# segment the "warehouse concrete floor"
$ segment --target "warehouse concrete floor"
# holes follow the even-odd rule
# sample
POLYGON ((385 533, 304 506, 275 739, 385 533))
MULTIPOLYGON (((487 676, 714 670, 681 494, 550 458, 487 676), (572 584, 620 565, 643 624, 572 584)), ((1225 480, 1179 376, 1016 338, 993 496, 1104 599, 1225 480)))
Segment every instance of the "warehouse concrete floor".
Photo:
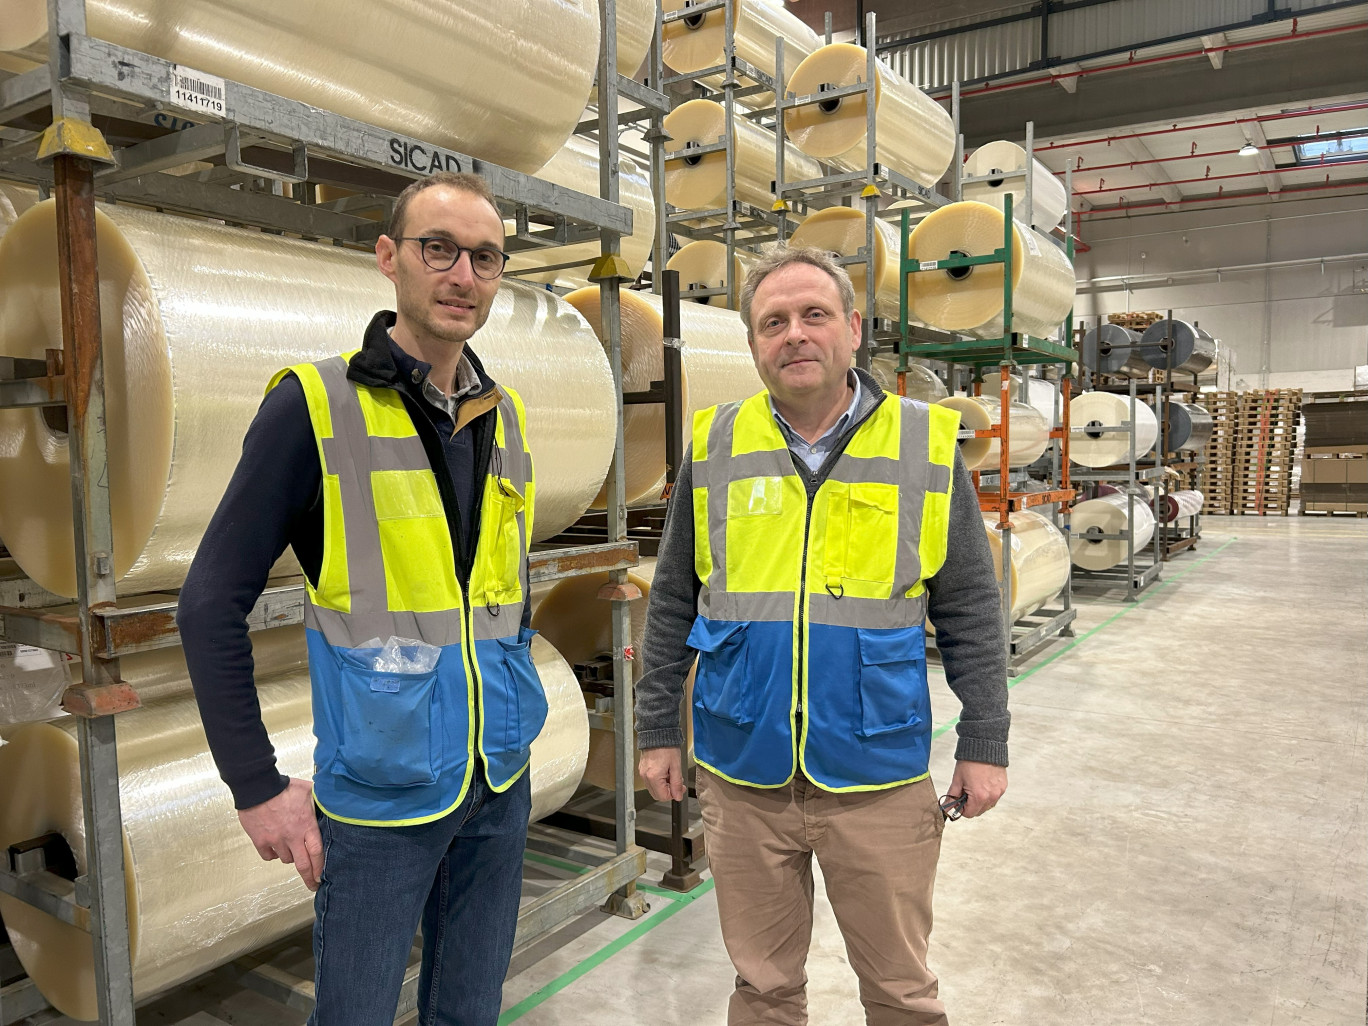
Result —
MULTIPOLYGON (((1364 802, 1368 765, 1368 520, 1295 518, 1209 518, 1200 547, 1176 558, 1138 604, 1093 598, 1081 601, 1077 639, 1048 648, 1012 686, 1011 790, 990 816, 946 827, 931 955, 953 1023, 963 1026, 1134 1026, 1152 1024, 1347 1026, 1364 1022, 1368 860, 1364 802)), ((591 913, 515 960, 500 1022, 536 1026, 579 1024, 722 1024, 733 976, 718 931, 710 880, 688 896, 651 891, 652 911, 637 923, 591 913)), ((851 1026, 864 1021, 840 937, 819 885, 818 925, 809 964, 811 1020, 816 1026, 851 1026)), ((269 1017, 255 997, 198 988, 213 1019, 187 1018, 193 996, 184 992, 143 1011, 139 1022, 302 1022, 303 1016, 269 1017)), ((953 732, 936 743, 932 770, 939 785, 950 780, 953 732)), ((932 687, 938 723, 949 728, 958 706, 942 680, 932 687)), ((530 882, 566 875, 551 862, 529 863, 530 882)), ((647 884, 657 882, 665 861, 654 855, 647 884)))

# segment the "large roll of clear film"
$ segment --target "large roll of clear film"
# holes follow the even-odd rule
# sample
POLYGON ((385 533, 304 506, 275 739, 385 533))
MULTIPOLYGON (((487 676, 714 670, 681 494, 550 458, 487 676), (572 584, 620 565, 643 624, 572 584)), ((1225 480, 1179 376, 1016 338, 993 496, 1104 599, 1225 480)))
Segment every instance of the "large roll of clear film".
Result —
POLYGON ((1141 337, 1141 354, 1149 366, 1158 369, 1170 368, 1181 373, 1199 374, 1208 369, 1216 359, 1216 341, 1211 335, 1199 327, 1177 319, 1159 319, 1146 328, 1141 337))
MULTIPOLYGON (((736 0, 733 9, 734 54, 772 78, 775 71, 776 39, 784 39, 784 64, 787 75, 822 44, 814 31, 786 9, 781 0, 736 0)), ((725 28, 723 9, 665 24, 662 35, 662 54, 664 63, 676 72, 688 74, 724 64, 725 28)), ((773 104, 773 93, 757 93, 739 99, 746 106, 757 109, 773 104)), ((667 15, 693 5, 692 0, 662 0, 662 10, 667 15)), ((710 88, 721 89, 721 76, 714 76, 706 81, 710 88)))
POLYGON ((1200 513, 1205 500, 1204 494, 1198 490, 1184 490, 1162 495, 1156 495, 1151 501, 1151 507, 1160 523, 1172 523, 1181 518, 1191 517, 1200 513))
MULTIPOLYGON (((239 457, 243 436, 276 369, 356 349, 375 310, 393 307, 394 291, 366 254, 124 207, 99 205, 97 225, 115 572, 124 595, 178 587, 239 457)), ((612 378, 600 345, 581 317, 545 289, 505 281, 486 325, 471 343, 494 378, 520 390, 528 411, 528 435, 538 474, 537 537, 549 537, 577 519, 597 491, 612 455, 612 378)), ((23 570, 40 585, 60 595, 75 595, 67 436, 53 415, 30 409, 0 411, 0 533, 23 570)), ((32 206, 0 240, 0 355, 43 359, 45 348, 61 348, 54 204, 32 206)), ((276 572, 296 571, 288 552, 276 572)))
MULTIPOLYGON (((931 326, 980 338, 999 338, 1004 332, 1004 265, 995 263, 962 268, 921 271, 908 274, 909 314, 931 326)), ((1074 270, 1066 254, 1046 236, 1014 221, 1012 251, 1012 332, 1041 337, 1053 336, 1073 306, 1075 291, 1074 270)), ((910 234, 908 259, 918 261, 939 260, 955 255, 986 256, 1004 247, 1004 213, 984 203, 966 201, 943 206, 923 219, 910 234)))
MULTIPOLYGON (((915 363, 909 363, 904 378, 904 396, 930 404, 935 403, 949 395, 946 386, 936 374, 925 366, 915 363)), ((897 374, 899 361, 897 354, 879 353, 871 359, 870 373, 886 393, 898 394, 897 374)))
POLYGON ((738 306, 733 306, 726 294, 698 297, 683 297, 684 293, 691 289, 705 289, 724 288, 728 286, 726 244, 711 240, 697 240, 681 247, 667 262, 666 268, 680 273, 679 286, 684 301, 730 309, 738 309, 741 289, 750 268, 756 260, 755 255, 742 250, 734 250, 732 260, 732 277, 736 284, 735 288, 738 306))
MULTIPOLYGON (((1013 401, 1009 405, 1009 467, 1026 466, 1038 459, 1048 447, 1050 426, 1043 414, 1029 404, 1013 401)), ((1001 406, 999 396, 948 396, 938 403, 960 413, 962 430, 987 430, 1001 421, 1001 406)), ((960 441, 960 450, 968 470, 996 471, 1000 468, 1001 441, 996 438, 968 438, 960 441)))
POLYGON ((1214 431, 1214 421, 1208 411, 1200 405, 1171 400, 1166 404, 1166 433, 1169 452, 1200 452, 1208 445, 1214 431))
MULTIPOLYGON (((789 243, 792 248, 809 247, 835 254, 840 257, 853 257, 866 245, 867 219, 863 210, 845 206, 834 206, 811 213, 792 233, 789 243)), ((875 310, 877 315, 896 319, 901 301, 898 277, 900 264, 901 240, 898 230, 886 221, 875 218, 873 273, 875 285, 875 310)), ((845 265, 855 291, 855 307, 863 317, 868 315, 866 309, 866 277, 869 272, 866 263, 845 265)))
POLYGON ((1146 495, 1140 494, 1129 496, 1123 492, 1115 492, 1077 504, 1071 512, 1071 554, 1074 564, 1086 570, 1098 571, 1105 570, 1127 561, 1127 541, 1125 537, 1106 538, 1105 535, 1122 536, 1131 531, 1133 540, 1133 551, 1138 554, 1152 539, 1155 526, 1155 518, 1146 495))
MULTIPOLYGON (((933 186, 942 178, 953 159, 955 147, 953 123, 945 109, 907 80, 893 73, 885 63, 876 59, 875 105, 875 160, 924 186, 933 186)), ((867 92, 785 111, 785 133, 804 153, 849 172, 867 167, 867 92)), ((786 89, 795 96, 804 96, 863 82, 867 75, 867 50, 851 43, 831 43, 814 52, 792 71, 786 89)))
POLYGON ((1084 365, 1097 373, 1138 379, 1147 377, 1151 369, 1140 348, 1140 334, 1117 324, 1108 323, 1095 326, 1085 333, 1082 344, 1082 357, 1084 365))
MULTIPOLYGON (((776 174, 776 142, 774 133, 746 118, 738 116, 733 119, 735 179, 734 195, 737 200, 768 211, 775 200, 771 187, 776 174)), ((687 210, 716 210, 726 207, 726 152, 716 151, 666 161, 666 199, 671 205, 687 210)), ((670 139, 664 143, 667 155, 724 141, 726 126, 725 106, 713 100, 697 99, 684 102, 665 117, 663 126, 670 139)), ((801 181, 820 177, 820 165, 788 143, 785 154, 785 178, 789 181, 801 181)))
MULTIPOLYGON (((1046 516, 1030 510, 1010 513, 1011 537, 1010 556, 1013 622, 1031 614, 1055 597, 1068 581, 1070 558, 1069 544, 1063 533, 1046 516)), ((991 549, 993 564, 998 580, 1002 581, 1002 537, 996 513, 983 513, 982 518, 991 549)))
MULTIPOLYGON (((324 0, 280 4, 261 0, 239 0, 231 5, 198 0, 170 4, 149 0, 89 0, 85 6, 88 34, 146 53, 517 170, 533 172, 556 153, 581 117, 595 76, 600 34, 597 0, 558 0, 553 17, 532 0, 503 0, 493 5, 439 0, 430 3, 337 5, 324 0)), ((0 49, 46 58, 47 7, 43 0, 9 0, 0 19, 0 49)))
MULTIPOLYGON (((1033 210, 1028 220, 1025 209, 1026 178, 1021 176, 993 178, 982 182, 966 183, 963 187, 963 198, 987 203, 1005 210, 1005 195, 1013 196, 1013 217, 1048 233, 1064 218, 1068 208, 1068 199, 1062 182, 1039 160, 1031 156, 1029 160, 1033 210)), ((964 170, 965 177, 977 178, 1001 171, 1021 171, 1027 164, 1028 159, 1023 147, 1011 142, 999 140, 985 144, 974 151, 967 160, 964 170)))
MULTIPOLYGON (((1103 392, 1085 392, 1070 400, 1070 421, 1071 431, 1069 455, 1073 462, 1089 467, 1105 467, 1129 462, 1131 448, 1131 431, 1100 431, 1104 428, 1116 428, 1131 421, 1132 406, 1130 397, 1103 392)), ((1135 455, 1138 460, 1153 448, 1158 438, 1158 423, 1153 409, 1137 398, 1134 404, 1135 455)))

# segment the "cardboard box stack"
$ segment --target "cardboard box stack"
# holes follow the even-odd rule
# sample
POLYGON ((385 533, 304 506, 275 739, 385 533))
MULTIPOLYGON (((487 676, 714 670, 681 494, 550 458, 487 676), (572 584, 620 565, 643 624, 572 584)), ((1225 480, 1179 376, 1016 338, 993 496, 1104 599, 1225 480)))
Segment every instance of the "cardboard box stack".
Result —
POLYGON ((1290 501, 1291 482, 1296 444, 1296 427, 1301 401, 1301 389, 1276 389, 1245 392, 1240 397, 1232 476, 1232 512, 1246 515, 1287 515, 1290 501))
POLYGON ((1318 393, 1307 396, 1302 410, 1306 428, 1300 490, 1302 514, 1354 513, 1359 517, 1368 516, 1368 390, 1343 393, 1318 393))

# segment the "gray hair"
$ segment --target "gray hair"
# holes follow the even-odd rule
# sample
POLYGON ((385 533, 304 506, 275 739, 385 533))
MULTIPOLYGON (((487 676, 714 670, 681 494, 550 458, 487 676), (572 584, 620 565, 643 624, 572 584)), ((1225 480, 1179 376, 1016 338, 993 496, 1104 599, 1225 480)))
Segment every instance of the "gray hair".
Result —
POLYGON ((836 284, 841 300, 845 318, 849 319, 855 308, 855 291, 850 278, 844 267, 837 263, 831 252, 811 247, 790 247, 782 244, 773 246, 766 254, 752 266, 740 291, 740 312, 747 329, 748 335, 753 335, 751 320, 751 309, 756 291, 766 277, 785 266, 797 263, 804 263, 818 268, 828 274, 836 284))

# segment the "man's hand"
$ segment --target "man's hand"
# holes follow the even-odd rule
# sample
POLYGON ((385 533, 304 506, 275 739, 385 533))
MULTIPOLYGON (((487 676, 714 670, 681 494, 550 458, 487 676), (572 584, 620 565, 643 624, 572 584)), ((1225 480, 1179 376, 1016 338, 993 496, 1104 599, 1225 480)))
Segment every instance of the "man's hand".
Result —
POLYGON ((262 859, 268 861, 278 858, 287 864, 293 864, 307 887, 312 891, 317 891, 323 867, 323 846, 315 815, 311 782, 291 777, 287 788, 272 799, 238 813, 242 825, 262 859))
POLYGON ((652 797, 657 800, 683 801, 686 792, 680 749, 675 747, 641 750, 638 771, 646 783, 652 797))
POLYGON ((1007 768, 986 763, 958 760, 949 789, 946 793, 952 797, 967 793, 968 797, 961 814, 966 818, 972 818, 981 815, 994 807, 1007 789, 1007 768))

